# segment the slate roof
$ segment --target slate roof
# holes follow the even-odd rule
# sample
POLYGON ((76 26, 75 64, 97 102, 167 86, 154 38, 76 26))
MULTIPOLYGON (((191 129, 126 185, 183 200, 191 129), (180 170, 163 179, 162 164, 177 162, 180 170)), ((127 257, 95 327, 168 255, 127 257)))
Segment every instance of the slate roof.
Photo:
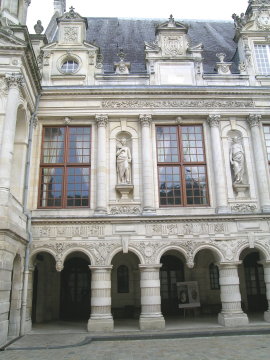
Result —
MULTIPOLYGON (((169 19, 129 19, 113 17, 109 18, 87 17, 88 25, 86 41, 94 44, 100 47, 102 55, 104 56, 104 69, 105 73, 114 73, 114 63, 119 61, 117 54, 119 49, 122 48, 126 54, 126 61, 131 62, 131 73, 146 73, 145 64, 144 42, 153 42, 155 39, 155 30, 156 26, 167 21, 169 19)), ((216 54, 222 52, 226 54, 225 61, 233 61, 232 70, 233 73, 238 73, 238 57, 236 51, 237 45, 233 40, 235 32, 233 21, 184 20, 174 19, 189 26, 188 36, 190 36, 192 47, 201 43, 204 45, 203 58, 204 73, 215 73, 215 65, 218 60, 216 54)), ((57 35, 55 35, 56 25, 55 21, 55 28, 48 31, 49 27, 46 31, 49 41, 57 40, 57 35), (54 39, 50 39, 50 33, 54 35, 54 39)))
MULTIPOLYGON (((155 30, 156 26, 168 20, 166 19, 135 19, 113 18, 96 18, 88 17, 87 42, 93 43, 101 48, 101 52, 104 57, 104 68, 105 72, 114 72, 113 63, 119 61, 117 54, 119 48, 122 48, 126 54, 126 61, 131 62, 131 73, 140 73, 145 72, 145 65, 144 42, 151 42, 155 40, 155 30)), ((210 21, 188 20, 181 20, 175 19, 189 26, 188 36, 190 36, 193 47, 201 42, 204 46, 203 56, 204 73, 215 73, 215 64, 218 60, 216 53, 224 52, 227 55, 225 61, 233 61, 232 72, 237 73, 237 56, 235 56, 237 45, 233 40, 235 31, 233 22, 227 21, 210 21)))

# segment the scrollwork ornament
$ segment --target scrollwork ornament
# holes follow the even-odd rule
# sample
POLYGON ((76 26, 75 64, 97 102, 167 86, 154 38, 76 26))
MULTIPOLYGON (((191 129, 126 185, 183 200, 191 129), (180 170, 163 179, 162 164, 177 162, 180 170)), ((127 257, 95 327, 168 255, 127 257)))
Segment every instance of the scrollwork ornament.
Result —
POLYGON ((100 127, 106 127, 108 123, 108 115, 102 114, 97 114, 95 118, 97 123, 97 126, 100 127))
POLYGON ((220 122, 221 118, 221 117, 222 116, 218 115, 214 114, 216 115, 209 115, 207 121, 208 119, 208 123, 210 127, 219 127, 220 122))
POLYGON ((144 127, 150 127, 152 120, 152 115, 148 114, 141 114, 139 117, 141 124, 144 127))
POLYGON ((18 88, 18 89, 24 86, 24 79, 22 74, 20 73, 12 73, 10 74, 6 74, 6 76, 5 77, 8 88, 18 88))
POLYGON ((249 123, 250 128, 257 126, 259 126, 259 124, 261 120, 261 118, 262 118, 260 114, 249 114, 248 118, 247 119, 248 125, 249 123))

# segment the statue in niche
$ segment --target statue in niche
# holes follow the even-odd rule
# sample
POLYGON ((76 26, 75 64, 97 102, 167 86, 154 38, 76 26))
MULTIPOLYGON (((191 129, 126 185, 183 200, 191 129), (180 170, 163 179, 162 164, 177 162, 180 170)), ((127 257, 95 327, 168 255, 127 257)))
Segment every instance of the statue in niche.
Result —
POLYGON ((236 136, 233 136, 230 151, 230 162, 232 166, 233 174, 233 179, 234 183, 241 184, 243 183, 244 167, 245 157, 243 148, 241 142, 241 138, 236 136))
POLYGON ((131 159, 131 153, 129 147, 126 145, 127 139, 124 137, 118 141, 116 152, 116 160, 118 179, 118 183, 121 184, 130 184, 131 182, 131 171, 130 167, 131 159))

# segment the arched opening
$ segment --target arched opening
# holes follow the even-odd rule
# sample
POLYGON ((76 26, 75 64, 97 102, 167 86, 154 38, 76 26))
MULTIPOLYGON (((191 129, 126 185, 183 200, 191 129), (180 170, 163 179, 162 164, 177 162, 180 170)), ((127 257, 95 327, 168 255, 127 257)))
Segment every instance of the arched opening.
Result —
POLYGON ((85 254, 78 252, 69 255, 64 264, 64 268, 61 273, 61 283, 60 306, 60 319, 72 321, 85 320, 85 321, 89 319, 91 307, 90 301, 91 287, 91 273, 89 268, 90 262, 88 258, 85 254))
MULTIPOLYGON (((134 254, 129 252, 128 254, 120 253, 116 254, 113 259, 112 262, 113 267, 112 272, 112 313, 114 319, 138 319, 140 314, 140 308, 141 304, 140 299, 140 282, 139 261, 138 257, 134 254)), ((115 322, 116 327, 118 322, 115 322)))
POLYGON ((218 267, 216 263, 218 260, 215 254, 209 249, 204 249, 199 251, 196 255, 194 260, 195 264, 194 268, 192 269, 191 276, 192 280, 197 282, 199 291, 200 305, 198 309, 199 314, 205 316, 211 317, 213 316, 216 320, 216 317, 221 310, 222 306, 220 296, 219 271, 218 267))
POLYGON ((14 145, 14 149, 12 162, 11 177, 11 192, 14 197, 22 204, 23 198, 24 179, 25 169, 25 165, 27 149, 28 137, 26 115, 26 113, 24 109, 20 107, 17 112, 17 118, 15 134, 14 145))
POLYGON ((54 257, 50 254, 45 252, 39 252, 32 261, 35 265, 33 276, 32 306, 32 323, 42 323, 50 321, 54 321, 59 319, 59 310, 60 288, 60 273, 56 271, 56 265, 54 257))
POLYGON ((250 318, 250 314, 261 314, 268 309, 268 304, 266 296, 266 287, 264 277, 264 270, 263 265, 259 263, 263 258, 259 250, 255 249, 245 249, 241 254, 240 258, 243 262, 239 268, 240 288, 242 297, 242 304, 244 311, 246 311, 250 318))
POLYGON ((19 255, 16 255, 13 263, 13 267, 11 277, 11 282, 10 301, 10 305, 8 317, 9 322, 8 333, 8 337, 13 338, 19 336, 20 330, 20 319, 21 305, 22 283, 22 272, 21 259, 19 255))
POLYGON ((161 257, 160 261, 162 265, 160 272, 160 279, 161 301, 161 310, 163 315, 174 315, 179 313, 177 285, 178 282, 185 282, 185 274, 186 270, 184 266, 184 260, 182 256, 172 251, 169 251, 161 257))

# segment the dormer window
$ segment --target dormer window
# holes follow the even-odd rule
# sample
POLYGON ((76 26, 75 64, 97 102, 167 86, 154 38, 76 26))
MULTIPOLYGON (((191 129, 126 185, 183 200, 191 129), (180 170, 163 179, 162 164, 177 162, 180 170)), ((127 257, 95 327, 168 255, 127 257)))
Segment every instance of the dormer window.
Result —
POLYGON ((258 73, 262 75, 270 75, 270 45, 268 44, 255 44, 254 46, 255 50, 255 54, 257 66, 258 73))
POLYGON ((69 60, 67 60, 62 64, 61 68, 61 72, 65 73, 66 74, 70 74, 74 73, 78 70, 79 66, 79 65, 77 61, 73 59, 69 60))

